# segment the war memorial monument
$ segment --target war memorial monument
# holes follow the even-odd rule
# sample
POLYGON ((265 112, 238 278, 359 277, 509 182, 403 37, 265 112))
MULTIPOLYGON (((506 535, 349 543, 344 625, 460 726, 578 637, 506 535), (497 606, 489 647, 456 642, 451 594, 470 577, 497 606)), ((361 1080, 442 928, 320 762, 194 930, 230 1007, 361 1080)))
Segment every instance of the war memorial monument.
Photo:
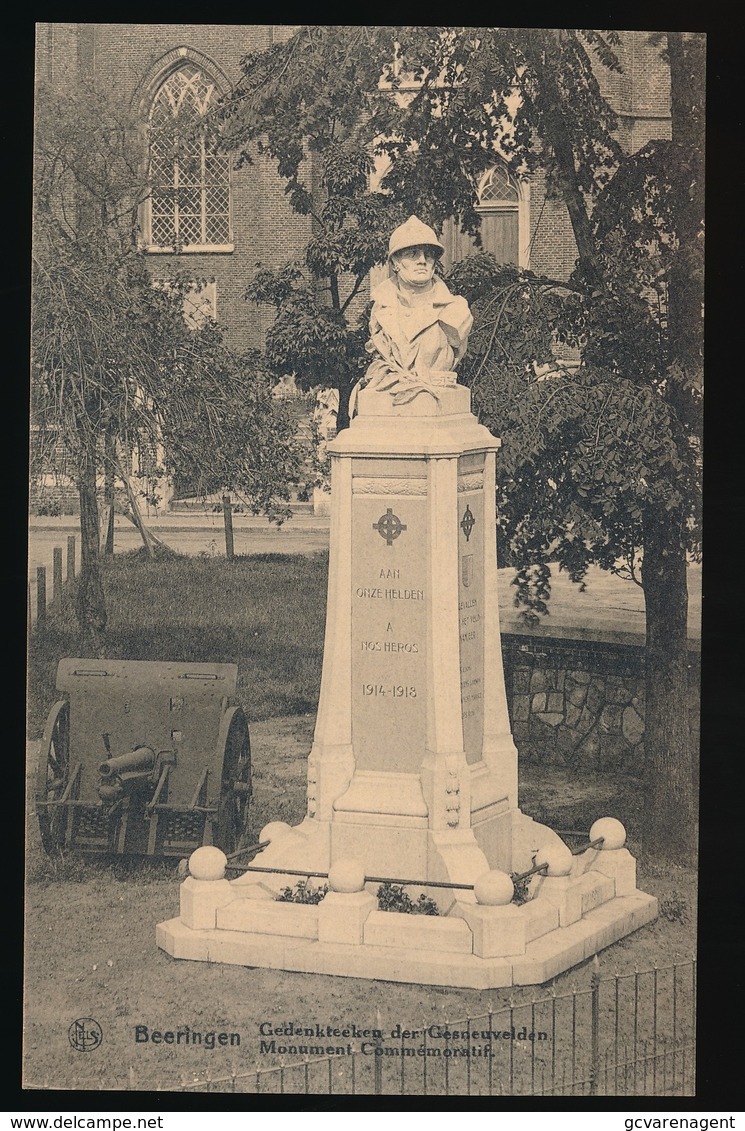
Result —
POLYGON ((413 216, 389 238, 389 278, 373 291, 369 368, 352 395, 351 423, 329 446, 332 462, 331 536, 326 631, 319 708, 307 773, 307 816, 296 828, 277 821, 261 831, 260 840, 269 842, 239 879, 225 879, 226 856, 209 845, 193 853, 181 892, 179 917, 157 925, 157 944, 176 958, 449 986, 484 988, 543 983, 657 917, 657 900, 636 888, 636 868, 619 821, 601 815, 588 832, 587 847, 574 854, 555 832, 522 813, 518 805, 518 766, 505 695, 497 591, 495 483, 498 442, 470 411, 470 390, 457 383, 456 368, 466 349, 472 318, 465 298, 453 296, 434 270, 443 247, 432 229, 413 216), (423 892, 437 901, 439 915, 415 915, 379 910, 376 893, 383 879, 405 884, 413 899, 423 892), (318 905, 276 901, 290 874, 327 878, 330 890, 318 905), (513 877, 532 873, 530 900, 515 903, 513 877))

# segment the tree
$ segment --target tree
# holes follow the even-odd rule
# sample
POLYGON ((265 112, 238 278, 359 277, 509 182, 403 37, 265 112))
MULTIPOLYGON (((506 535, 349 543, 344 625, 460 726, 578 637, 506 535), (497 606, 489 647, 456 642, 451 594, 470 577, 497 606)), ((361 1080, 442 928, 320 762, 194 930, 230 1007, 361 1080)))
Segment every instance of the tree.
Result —
MULTIPOLYGON (((311 218, 311 232, 302 261, 273 270, 261 266, 246 293, 251 300, 275 305, 277 316, 267 336, 266 356, 276 373, 294 372, 302 387, 330 386, 340 391, 338 427, 347 426, 349 393, 366 366, 364 303, 355 301, 372 268, 386 259, 388 232, 415 210, 427 220, 431 213, 420 186, 404 178, 381 193, 370 192, 370 178, 376 167, 376 141, 389 135, 396 108, 389 95, 378 90, 381 75, 390 74, 394 54, 395 28, 304 26, 286 42, 242 59, 242 79, 220 108, 215 123, 223 147, 239 153, 238 165, 251 163, 258 152, 274 159, 293 210, 311 218)), ((441 188, 433 199, 439 205, 441 188)))
MULTIPOLYGON (((474 179, 494 162, 494 140, 501 120, 511 115, 520 53, 508 36, 506 57, 476 78, 497 96, 476 139, 449 130, 453 121, 485 114, 483 91, 463 82, 463 63, 494 29, 444 29, 438 28, 303 26, 287 41, 242 59, 242 79, 220 108, 216 124, 224 147, 239 153, 239 164, 251 163, 257 151, 275 160, 293 210, 311 218, 312 230, 303 261, 275 271, 263 268, 248 288, 247 298, 275 305, 278 315, 267 339, 267 358, 277 372, 294 371, 304 388, 327 384, 340 391, 339 428, 346 425, 349 392, 365 366, 366 323, 355 299, 372 268, 385 260, 387 233, 413 212, 438 228, 449 216, 458 216, 465 230, 478 236, 480 220, 475 210, 474 179), (370 192, 370 175, 388 164, 380 179, 381 192, 370 192), (420 88, 412 101, 411 81, 420 88)), ((551 118, 560 82, 570 87, 575 77, 588 96, 575 104, 576 130, 599 170, 607 167, 619 149, 610 132, 614 117, 597 90, 587 56, 578 51, 555 62, 552 91, 529 92, 537 121, 551 118)), ((580 200, 586 178, 575 176, 561 182, 584 247, 591 244, 580 200)), ((521 154, 527 168, 534 168, 542 158, 529 150, 530 138, 521 124, 506 144, 521 154)), ((513 32, 512 37, 526 36, 533 56, 545 53, 544 33, 513 32)), ((613 56, 601 36, 587 32, 607 60, 613 56)))
POLYGON ((695 812, 687 721, 686 553, 697 547, 700 447, 703 116, 703 36, 670 32, 664 39, 672 80, 673 140, 652 143, 638 154, 625 156, 615 136, 617 118, 600 92, 596 67, 619 69, 617 34, 608 32, 478 27, 302 27, 285 43, 243 60, 243 79, 222 111, 221 137, 247 161, 257 148, 275 159, 293 208, 313 218, 304 264, 258 275, 250 295, 274 303, 279 313, 267 350, 271 364, 297 370, 310 385, 329 375, 344 394, 364 366, 364 327, 354 320, 352 302, 369 267, 385 258, 380 237, 412 211, 437 228, 451 216, 478 239, 475 182, 499 154, 519 176, 543 168, 549 192, 566 203, 579 255, 571 280, 545 280, 475 257, 454 270, 453 279, 476 306, 477 326, 463 378, 471 382, 480 414, 505 440, 500 489, 502 521, 526 600, 539 608, 550 589, 548 562, 557 560, 580 583, 591 562, 632 575, 644 588, 647 622, 647 845, 682 862, 695 850, 695 812), (554 348, 557 338, 580 351, 579 370, 557 372, 554 348), (383 169, 378 192, 369 193, 368 176, 376 162, 383 169))
POLYGON ((204 481, 242 490, 255 510, 280 519, 285 515, 289 481, 298 477, 301 456, 291 420, 271 398, 271 378, 257 354, 240 357, 226 347, 216 324, 190 330, 184 317, 184 298, 196 281, 175 275, 154 287, 144 255, 137 247, 138 212, 149 191, 138 124, 127 111, 91 88, 63 100, 42 89, 38 93, 35 168, 36 197, 32 327, 32 411, 35 428, 32 456, 41 465, 50 446, 62 447, 72 460, 80 501, 81 571, 76 594, 83 651, 103 655, 106 612, 100 565, 98 478, 103 469, 110 481, 114 473, 124 481, 137 519, 137 504, 126 466, 130 451, 140 442, 164 447, 172 465, 202 469, 204 481))
MULTIPOLYGON (((522 449, 510 503, 521 566, 553 557, 579 581, 592 561, 614 570, 623 558, 632 577, 639 560, 646 615, 646 844, 651 851, 689 862, 696 847, 695 803, 688 721, 686 555, 699 549, 702 342, 704 36, 671 32, 661 38, 671 73, 672 139, 650 143, 636 154, 624 156, 610 134, 615 123, 601 97, 586 48, 594 50, 605 65, 617 68, 612 37, 593 32, 475 29, 443 49, 431 41, 429 30, 413 47, 425 66, 421 88, 408 110, 413 126, 401 136, 419 147, 448 147, 454 162, 459 147, 483 145, 500 91, 511 77, 519 96, 507 145, 514 163, 540 160, 567 206, 580 255, 569 288, 538 287, 556 312, 555 333, 581 350, 582 365, 574 378, 542 383, 523 363, 523 389, 508 400, 522 426, 505 433, 507 443, 522 449)), ((491 326, 491 360, 481 359, 481 372, 496 364, 494 351, 501 329, 491 326)), ((500 309, 524 289, 498 288, 500 309)))

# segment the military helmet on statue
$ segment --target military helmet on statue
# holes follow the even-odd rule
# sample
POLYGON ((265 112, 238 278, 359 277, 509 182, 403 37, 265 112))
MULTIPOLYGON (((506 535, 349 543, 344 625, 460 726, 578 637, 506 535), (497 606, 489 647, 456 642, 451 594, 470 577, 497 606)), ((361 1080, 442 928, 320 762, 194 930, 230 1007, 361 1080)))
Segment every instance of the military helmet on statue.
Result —
POLYGON ((445 249, 433 229, 419 220, 416 216, 412 215, 402 224, 397 227, 390 236, 388 252, 389 258, 396 253, 405 249, 418 246, 425 246, 430 247, 434 250, 438 257, 442 255, 445 249))

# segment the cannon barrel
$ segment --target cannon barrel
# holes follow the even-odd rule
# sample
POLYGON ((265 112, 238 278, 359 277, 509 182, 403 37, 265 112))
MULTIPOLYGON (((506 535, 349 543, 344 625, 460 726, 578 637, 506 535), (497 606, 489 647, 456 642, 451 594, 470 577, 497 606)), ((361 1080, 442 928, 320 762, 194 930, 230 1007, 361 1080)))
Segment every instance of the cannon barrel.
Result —
POLYGON ((155 752, 151 747, 141 745, 126 753, 101 762, 98 768, 100 776, 107 778, 120 775, 129 772, 147 772, 153 769, 156 757, 155 752))

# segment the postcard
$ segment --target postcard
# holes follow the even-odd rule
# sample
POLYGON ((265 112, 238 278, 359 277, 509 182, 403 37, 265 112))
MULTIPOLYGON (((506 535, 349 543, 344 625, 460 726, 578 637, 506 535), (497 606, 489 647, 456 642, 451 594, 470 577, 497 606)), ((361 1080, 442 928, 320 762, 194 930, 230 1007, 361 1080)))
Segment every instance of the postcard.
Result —
POLYGON ((32 323, 24 1089, 357 1096, 690 1097, 695 1094, 698 738, 701 631, 701 449, 705 36, 700 32, 497 28, 39 22, 37 26, 32 323))

